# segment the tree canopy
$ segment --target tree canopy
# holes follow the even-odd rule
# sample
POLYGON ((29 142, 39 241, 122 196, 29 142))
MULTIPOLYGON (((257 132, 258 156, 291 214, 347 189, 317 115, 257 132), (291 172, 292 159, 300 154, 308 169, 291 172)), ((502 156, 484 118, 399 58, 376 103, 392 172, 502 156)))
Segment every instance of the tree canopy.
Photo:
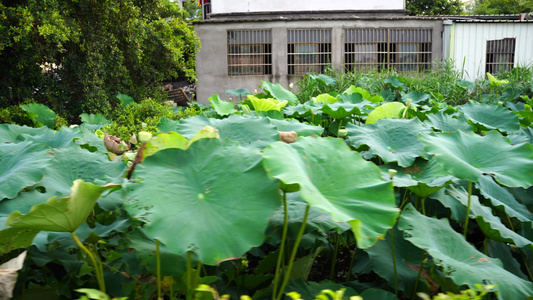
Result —
POLYGON ((409 15, 455 15, 464 13, 464 3, 460 0, 406 0, 406 7, 409 11, 409 15))
POLYGON ((139 100, 156 94, 162 80, 180 77, 195 80, 194 65, 195 55, 200 43, 192 28, 185 22, 179 5, 168 0, 80 0, 76 1, 58 0, 7 0, 0 3, 0 108, 30 100, 48 105, 57 112, 66 115, 111 110, 116 103, 117 92, 127 94, 139 100))
POLYGON ((529 13, 533 12, 533 0, 476 0, 471 11, 475 14, 512 14, 529 13))

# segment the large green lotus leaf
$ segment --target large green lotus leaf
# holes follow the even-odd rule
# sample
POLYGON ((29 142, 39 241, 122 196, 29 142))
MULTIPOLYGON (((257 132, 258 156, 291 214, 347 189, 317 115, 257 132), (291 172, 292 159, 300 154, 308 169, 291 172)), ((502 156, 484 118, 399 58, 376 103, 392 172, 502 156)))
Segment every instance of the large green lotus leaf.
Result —
POLYGON ((269 93, 276 99, 280 101, 287 101, 291 105, 295 105, 299 104, 299 100, 297 96, 292 92, 284 88, 278 83, 273 84, 273 83, 266 81, 261 81, 262 85, 261 88, 269 93))
POLYGON ((203 115, 199 115, 181 121, 177 128, 178 132, 189 139, 193 138, 197 132, 206 126, 211 126, 219 130, 220 139, 228 138, 232 140, 240 142, 242 146, 249 147, 262 148, 275 141, 279 140, 279 135, 277 129, 270 122, 267 118, 255 118, 245 117, 238 115, 231 115, 225 119, 220 119, 208 118, 203 115))
POLYGON ((489 239, 486 244, 486 248, 489 256, 495 258, 501 259, 504 268, 508 271, 525 280, 529 280, 527 276, 522 272, 520 263, 513 257, 510 246, 506 243, 496 241, 489 239))
POLYGON ((504 132, 511 132, 518 131, 520 127, 518 116, 510 110, 500 105, 491 105, 473 102, 459 107, 467 119, 473 123, 480 126, 485 129, 491 130, 495 129, 504 132))
POLYGON ((411 166, 417 157, 426 157, 427 155, 423 146, 418 139, 418 133, 428 133, 432 131, 416 118, 411 120, 401 119, 380 119, 377 123, 360 126, 349 124, 345 127, 348 131, 348 144, 357 147, 364 145, 368 145, 373 154, 379 155, 384 162, 398 162, 398 165, 405 167, 411 166))
POLYGON ((385 179, 390 177, 389 172, 390 169, 396 170, 397 172, 393 178, 394 187, 406 187, 420 197, 424 198, 436 192, 448 184, 458 181, 459 179, 447 173, 433 158, 428 161, 423 159, 416 159, 414 163, 410 166, 405 168, 399 166, 395 163, 391 163, 379 166, 385 179))
POLYGON ((362 112, 365 107, 371 104, 369 101, 350 102, 342 99, 332 104, 324 104, 321 110, 326 114, 336 119, 342 119, 352 115, 362 115, 362 112))
POLYGON ((105 118, 106 117, 101 114, 90 114, 84 113, 80 115, 81 121, 88 128, 92 130, 95 130, 111 124, 111 122, 105 118))
MULTIPOLYGON (((351 229, 348 223, 332 221, 330 214, 316 207, 310 207, 306 228, 306 233, 316 230, 324 234, 328 234, 332 229, 339 233, 342 233, 351 229)), ((288 193, 287 196, 288 226, 288 232, 290 237, 296 237, 302 223, 306 208, 307 202, 301 198, 299 193, 288 193)), ((284 224, 284 211, 283 206, 269 219, 270 221, 266 234, 270 238, 274 237, 278 240, 280 240, 283 226, 284 224)))
MULTIPOLYGON (((492 209, 481 204, 477 196, 473 195, 471 196, 470 211, 470 218, 475 219, 483 232, 488 238, 495 240, 514 244, 521 248, 523 247, 527 247, 533 250, 533 242, 521 236, 508 228, 501 222, 500 218, 492 214, 492 209)), ((457 188, 453 186, 447 187, 447 193, 453 197, 463 205, 468 207, 468 193, 461 187, 457 188)))
POLYGON ((65 128, 54 132, 53 130, 48 130, 39 135, 21 134, 25 139, 37 143, 46 145, 51 148, 60 148, 66 147, 74 142, 74 139, 79 139, 82 135, 81 131, 71 129, 64 127, 65 128))
POLYGON ((19 143, 6 143, 0 144, 0 199, 7 198, 12 198, 16 197, 20 190, 36 183, 42 178, 46 167, 50 165, 53 157, 46 146, 27 141, 19 143))
POLYGON ((323 127, 302 123, 295 119, 287 120, 281 120, 273 119, 269 118, 270 123, 274 125, 278 131, 282 131, 287 132, 294 131, 300 136, 319 136, 323 133, 324 129, 323 127))
POLYGON ((56 114, 48 107, 42 104, 32 103, 25 105, 19 105, 24 110, 37 126, 46 126, 51 129, 54 129, 55 125, 56 114))
POLYGON ((420 92, 415 90, 416 91, 412 91, 402 96, 401 100, 406 103, 407 103, 410 99, 412 103, 416 103, 417 104, 424 101, 428 100, 430 97, 430 95, 429 94, 420 92))
POLYGON ((267 112, 273 110, 277 111, 281 111, 283 107, 287 105, 288 101, 281 101, 276 99, 270 98, 259 98, 253 95, 247 95, 248 100, 252 103, 254 110, 258 112, 267 112))
POLYGON ((321 108, 315 106, 312 102, 307 102, 305 103, 292 106, 288 106, 283 109, 283 113, 288 117, 293 117, 306 118, 315 114, 315 111, 317 111, 321 108))
POLYGON ((390 228, 394 225, 399 210, 395 207, 395 199, 392 192, 392 182, 382 180, 379 168, 372 163, 364 160, 359 153, 350 150, 342 139, 302 137, 297 142, 290 144, 278 142, 272 144, 263 151, 264 165, 269 175, 280 180, 286 185, 295 184, 300 185, 300 195, 310 206, 319 208, 331 214, 332 220, 338 222, 348 222, 358 242, 358 247, 365 248, 372 246, 390 228))
POLYGON ((209 98, 210 103, 213 108, 219 115, 224 116, 232 114, 236 112, 235 105, 231 102, 225 101, 221 99, 220 98, 218 94, 216 94, 209 98))
POLYGON ((20 142, 25 140, 28 135, 34 136, 39 135, 48 130, 50 130, 49 128, 45 127, 34 128, 26 126, 21 126, 14 124, 0 124, 0 142, 20 142), (22 135, 25 134, 25 136, 22 135))
POLYGON ((526 206, 518 202, 509 191, 494 181, 492 177, 486 175, 481 177, 479 181, 476 185, 482 195, 491 202, 492 205, 498 209, 504 211, 509 217, 513 217, 523 222, 533 222, 533 214, 528 210, 526 206))
POLYGON ((389 102, 377 107, 367 115, 366 124, 372 124, 377 122, 377 120, 385 118, 393 118, 397 119, 401 118, 401 114, 406 107, 403 103, 399 102, 389 102))
POLYGON ((309 74, 309 77, 314 80, 328 86, 332 86, 336 85, 337 81, 336 79, 330 76, 323 74, 309 74))
POLYGON ((193 250, 205 264, 213 265, 222 260, 241 255, 251 247, 260 245, 263 241, 268 219, 279 206, 280 198, 277 190, 278 184, 268 178, 260 163, 262 158, 259 153, 240 146, 234 141, 214 139, 201 139, 190 146, 186 151, 179 149, 166 149, 146 158, 140 166, 136 168, 134 175, 141 182, 129 185, 125 207, 129 214, 145 221, 144 231, 153 239, 158 239, 170 250, 181 255, 193 250))
POLYGON ((45 203, 33 206, 29 213, 23 215, 19 211, 15 211, 8 216, 4 229, 0 231, 0 252, 6 253, 14 249, 27 247, 32 244, 33 239, 38 232, 44 230, 48 231, 69 232, 75 231, 86 219, 92 211, 97 200, 104 191, 119 188, 121 185, 111 184, 104 186, 98 186, 91 183, 84 182, 80 179, 75 181, 72 187, 72 193, 68 198, 52 197, 45 203))
POLYGON ((179 121, 174 120, 167 118, 162 117, 160 120, 160 122, 157 126, 157 128, 159 132, 167 133, 173 131, 177 131, 177 127, 179 123, 179 121))
MULTIPOLYGON (((393 289, 395 286, 395 280, 393 254, 396 259, 396 267, 398 283, 398 289, 403 291, 408 295, 412 294, 418 275, 418 268, 424 256, 423 251, 404 239, 401 231, 395 227, 393 228, 394 254, 391 249, 391 235, 389 231, 384 240, 380 240, 373 246, 365 250, 369 255, 374 272, 386 280, 393 289)), ((425 286, 426 292, 428 284, 423 278, 419 278, 418 291, 425 286)))
POLYGON ((429 196, 429 198, 439 201, 446 208, 450 209, 451 213, 451 219, 460 222, 464 222, 466 216, 466 212, 467 208, 458 201, 445 190, 447 189, 442 189, 429 196))
POLYGON ((393 76, 391 76, 384 80, 384 83, 388 83, 389 84, 396 89, 397 89, 401 91, 405 91, 407 88, 407 86, 398 79, 400 78, 393 76))
POLYGON ((98 138, 94 131, 90 129, 83 124, 78 127, 82 134, 81 138, 75 139, 75 143, 87 149, 92 152, 108 153, 108 151, 104 144, 103 139, 98 138))
POLYGON ((475 288, 475 284, 495 284, 499 299, 525 299, 533 294, 533 287, 532 283, 522 279, 504 269, 500 260, 491 258, 480 252, 467 242, 462 235, 456 232, 445 218, 441 220, 427 217, 417 212, 410 203, 402 212, 399 222, 399 229, 404 231, 404 237, 416 246, 427 251, 433 258, 436 264, 442 267, 445 275, 450 278, 458 285, 467 285, 471 288, 475 288))
POLYGON ((348 94, 346 95, 356 94, 356 93, 361 95, 362 99, 369 100, 371 97, 370 93, 364 89, 360 87, 356 87, 353 85, 352 85, 341 94, 348 94))
POLYGON ((497 131, 489 131, 485 137, 474 134, 466 134, 460 131, 449 134, 447 133, 433 134, 420 133, 419 137, 424 145, 427 152, 434 155, 435 159, 451 174, 461 179, 466 179, 476 183, 484 173, 493 176, 502 184, 511 187, 522 187, 526 188, 533 185, 533 176, 524 176, 524 174, 533 174, 533 147, 529 144, 524 144, 513 146, 508 139, 504 137, 497 131))
POLYGON ((443 132, 449 132, 447 133, 454 132, 460 130, 464 132, 472 132, 473 130, 472 125, 468 124, 465 118, 461 115, 456 118, 449 114, 440 111, 434 114, 427 114, 428 120, 424 122, 430 127, 443 132))
POLYGON ((316 104, 332 104, 340 100, 340 98, 339 97, 335 97, 329 94, 325 93, 317 96, 313 99, 313 103, 316 104))
POLYGON ((164 133, 160 133, 154 136, 150 141, 146 143, 142 150, 142 154, 143 158, 152 155, 157 152, 164 149, 173 148, 186 150, 192 143, 203 138, 219 138, 218 130, 211 126, 206 126, 196 133, 196 134, 190 141, 186 138, 180 134, 175 132, 164 133))
POLYGON ((508 135, 508 137, 511 141, 512 144, 526 143, 533 144, 533 128, 529 127, 527 128, 521 127, 519 131, 515 132, 512 134, 508 135))

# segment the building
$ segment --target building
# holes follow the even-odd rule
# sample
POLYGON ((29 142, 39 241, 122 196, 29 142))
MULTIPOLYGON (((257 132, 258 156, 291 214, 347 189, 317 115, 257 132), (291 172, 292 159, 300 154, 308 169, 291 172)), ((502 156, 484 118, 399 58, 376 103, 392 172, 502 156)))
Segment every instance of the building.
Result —
POLYGON ((196 58, 197 86, 197 101, 208 104, 208 98, 214 94, 223 94, 228 89, 246 88, 253 91, 264 80, 279 83, 286 87, 292 82, 297 82, 304 73, 319 73, 329 67, 339 70, 358 71, 370 68, 386 68, 393 67, 402 72, 420 72, 431 68, 433 62, 452 57, 458 66, 465 66, 465 73, 472 78, 484 74, 487 61, 490 66, 488 70, 497 71, 512 65, 533 63, 532 54, 524 52, 510 57, 511 43, 517 51, 532 43, 533 29, 533 21, 510 20, 496 22, 479 18, 459 16, 414 17, 406 15, 404 0, 349 1, 339 0, 322 1, 312 0, 297 0, 289 2, 278 0, 212 0, 210 4, 211 13, 204 20, 193 23, 203 45, 196 58), (504 29, 489 26, 499 24, 504 29), (487 30, 478 36, 479 30, 487 30), (517 25, 510 29, 509 24, 517 25))

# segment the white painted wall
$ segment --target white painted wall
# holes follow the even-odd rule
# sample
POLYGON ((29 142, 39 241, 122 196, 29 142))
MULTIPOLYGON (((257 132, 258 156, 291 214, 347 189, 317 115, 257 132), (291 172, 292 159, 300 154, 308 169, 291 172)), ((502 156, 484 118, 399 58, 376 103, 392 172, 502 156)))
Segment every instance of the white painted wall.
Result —
POLYGON ((286 0, 211 0, 212 9, 212 13, 226 13, 249 12, 268 12, 291 11, 311 11, 346 10, 400 10, 405 9, 405 0, 376 0, 372 1, 364 0, 294 0, 290 1, 286 0))
POLYGON ((458 70, 462 70, 464 63, 465 79, 472 80, 485 76, 486 50, 487 40, 494 40, 506 38, 516 38, 515 59, 515 66, 533 65, 533 23, 455 23, 453 26, 451 41, 450 57, 455 61, 455 66, 458 70))

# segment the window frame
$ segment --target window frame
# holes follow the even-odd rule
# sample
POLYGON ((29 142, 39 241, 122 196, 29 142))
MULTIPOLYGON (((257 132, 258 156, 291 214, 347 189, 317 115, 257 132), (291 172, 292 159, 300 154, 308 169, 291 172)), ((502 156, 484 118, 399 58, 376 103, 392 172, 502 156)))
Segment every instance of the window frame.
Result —
POLYGON ((323 73, 326 68, 332 64, 331 55, 332 57, 332 36, 333 32, 331 28, 291 28, 287 30, 287 69, 288 75, 299 76, 309 73, 323 73), (302 51, 305 47, 307 50, 302 51))
POLYGON ((272 29, 228 29, 226 34, 227 38, 226 56, 227 60, 227 76, 251 76, 272 75, 272 29))
POLYGON ((516 36, 511 38, 505 38, 493 40, 487 40, 486 45, 485 73, 497 74, 505 71, 509 71, 514 68, 515 59, 516 53, 516 36), (496 51, 498 50, 504 50, 502 51, 496 51))

